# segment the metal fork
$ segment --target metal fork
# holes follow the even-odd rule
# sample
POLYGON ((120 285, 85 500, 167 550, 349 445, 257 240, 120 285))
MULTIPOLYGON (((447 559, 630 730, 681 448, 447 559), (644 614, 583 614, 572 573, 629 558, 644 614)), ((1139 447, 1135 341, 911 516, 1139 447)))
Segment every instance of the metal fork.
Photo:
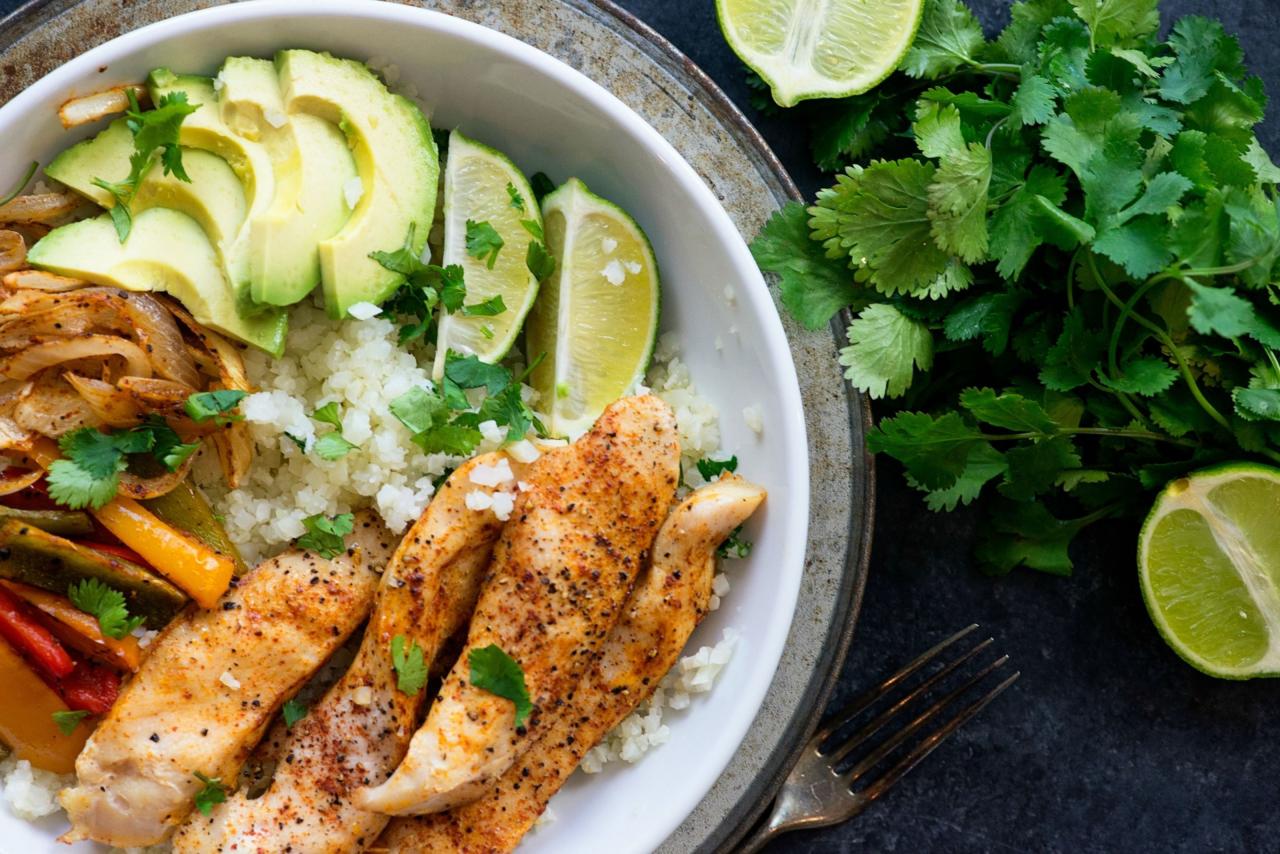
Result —
POLYGON ((908 679, 979 628, 973 623, 920 655, 889 678, 856 699, 822 725, 806 745, 776 799, 771 813, 760 829, 743 843, 737 854, 753 854, 780 834, 799 829, 812 829, 841 823, 860 814, 946 739, 1016 681, 1021 672, 1014 672, 979 697, 973 690, 1010 660, 1005 654, 978 669, 874 748, 870 739, 889 722, 908 717, 904 710, 993 645, 993 638, 988 637, 937 670, 842 742, 829 746, 832 736, 881 699, 889 697, 908 679), (916 742, 897 762, 875 777, 869 774, 909 739, 944 718, 944 713, 967 694, 978 697, 916 742), (846 768, 846 761, 858 748, 871 748, 855 764, 846 768))

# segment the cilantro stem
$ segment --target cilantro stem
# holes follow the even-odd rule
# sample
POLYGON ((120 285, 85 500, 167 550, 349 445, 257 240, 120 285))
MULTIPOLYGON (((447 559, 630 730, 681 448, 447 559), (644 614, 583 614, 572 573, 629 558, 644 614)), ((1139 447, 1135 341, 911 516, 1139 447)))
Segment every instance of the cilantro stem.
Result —
POLYGON ((1122 307, 1113 327, 1108 350, 1108 363, 1109 371, 1113 379, 1119 375, 1117 352, 1120 338, 1125 323, 1132 314, 1136 305, 1154 285, 1158 283, 1158 277, 1149 280, 1139 287, 1122 307))
POLYGON ((1089 385, 1098 391, 1110 394, 1116 398, 1135 420, 1148 430, 1152 430, 1150 422, 1133 401, 1130 395, 1105 386, 1090 378, 1089 385))
MULTIPOLYGON (((1157 338, 1174 359, 1187 386, 1194 399, 1209 416, 1229 433, 1233 432, 1230 424, 1214 406, 1205 398, 1188 365, 1180 352, 1166 331, 1139 314, 1131 312, 1130 316, 1134 322, 1147 329, 1157 338)), ((1093 277, 1110 302, 1123 310, 1124 304, 1112 290, 1103 277, 1098 267, 1094 254, 1090 252, 1086 257, 1093 277)))
MULTIPOLYGON (((1074 428, 1059 428, 1057 435, 1081 435, 1120 439, 1134 439, 1171 444, 1191 448, 1198 448, 1200 443, 1190 440, 1176 438, 1145 430, 1135 430, 1120 428, 1092 427, 1078 427, 1074 428)), ((979 433, 980 438, 990 441, 1017 441, 1044 438, 1046 434, 1034 431, 1001 434, 979 433)))
POLYGON ((1257 264, 1257 258, 1247 260, 1234 263, 1229 265, 1205 268, 1193 268, 1182 270, 1176 269, 1166 271, 1153 277, 1148 283, 1155 283, 1170 279, 1177 279, 1184 280, 1189 278, 1210 277, 1234 274, 1251 268, 1257 264))

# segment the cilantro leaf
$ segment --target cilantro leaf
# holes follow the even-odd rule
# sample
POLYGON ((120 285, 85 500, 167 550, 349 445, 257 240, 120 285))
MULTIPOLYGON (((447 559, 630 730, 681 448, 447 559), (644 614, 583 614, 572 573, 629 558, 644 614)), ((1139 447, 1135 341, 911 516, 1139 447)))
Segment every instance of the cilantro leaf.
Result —
POLYGON ((229 420, 238 420, 239 416, 226 415, 236 408, 243 399, 248 396, 243 390, 219 389, 212 391, 195 393, 189 396, 184 405, 185 412, 196 422, 203 422, 214 418, 219 424, 229 420))
POLYGON ((971 263, 986 259, 989 238, 986 217, 989 186, 992 174, 991 150, 975 142, 945 157, 928 189, 928 214, 932 224, 932 234, 940 248, 971 263))
POLYGON ((925 5, 920 24, 913 42, 901 64, 901 69, 912 77, 935 79, 974 61, 977 54, 985 44, 985 38, 980 25, 966 5, 958 0, 928 0, 925 5))
POLYGON ((292 728, 293 725, 306 716, 308 709, 307 704, 295 698, 291 698, 284 703, 282 709, 282 716, 287 728, 292 728))
POLYGON ((1030 126, 1044 124, 1055 112, 1057 91, 1048 79, 1032 72, 1024 70, 1018 87, 1011 99, 1012 115, 1019 124, 1030 126))
POLYGON ((739 524, 716 549, 717 556, 723 559, 744 559, 750 555, 754 543, 741 537, 743 526, 739 524))
POLYGON ((979 421, 1016 432, 1030 432, 1048 435, 1057 432, 1057 424, 1039 403, 1015 393, 998 394, 991 388, 971 388, 962 392, 959 399, 961 405, 979 421))
POLYGON ((503 313, 507 310, 501 294, 481 302, 469 305, 462 306, 462 315, 467 317, 482 316, 495 316, 503 313))
POLYGON ((726 472, 736 472, 738 464, 738 458, 732 455, 729 459, 722 460, 703 458, 696 461, 696 468, 705 481, 711 481, 726 472))
POLYGON ((519 224, 537 241, 545 243, 545 237, 543 225, 537 219, 522 219, 519 224))
POLYGON ((523 212, 525 208, 525 203, 522 195, 516 187, 512 183, 508 182, 506 188, 510 201, 510 206, 515 209, 523 212))
POLYGON ((886 453, 903 463, 912 478, 928 489, 943 489, 953 486, 966 468, 970 454, 975 448, 989 446, 977 429, 969 424, 956 412, 948 412, 936 418, 923 412, 903 412, 884 420, 868 434, 868 448, 874 453, 886 453))
POLYGON ((1021 565, 1051 574, 1066 576, 1071 574, 1072 564, 1068 551, 1071 542, 1089 520, 1061 520, 1053 516, 1043 504, 1007 501, 998 503, 996 510, 989 515, 990 524, 981 531, 975 553, 988 571, 998 574, 1006 573, 1021 565))
POLYGON ((783 305, 808 329, 818 329, 826 325, 839 310, 856 302, 856 293, 851 272, 841 264, 832 260, 822 251, 822 247, 810 239, 806 210, 799 202, 789 202, 771 216, 751 244, 752 254, 761 269, 779 275, 779 288, 783 305))
POLYGON ((1236 413, 1246 420, 1257 420, 1280 421, 1280 390, 1269 388, 1247 388, 1239 387, 1232 390, 1232 398, 1236 413))
POLYGON ((466 222, 466 232, 465 243, 467 253, 472 257, 484 260, 488 269, 493 269, 500 251, 505 244, 502 238, 492 226, 486 221, 477 222, 469 219, 466 222))
POLYGON ((458 456, 470 455, 480 443, 482 435, 476 427, 447 423, 433 426, 416 434, 411 440, 427 453, 443 453, 458 456))
POLYGON ((524 674, 518 663, 494 643, 485 647, 471 650, 468 656, 470 671, 470 683, 476 687, 495 695, 512 701, 515 706, 515 727, 523 727, 533 709, 525 682, 524 674))
POLYGON ((210 816, 215 806, 226 801, 226 790, 219 778, 211 778, 198 771, 192 774, 203 784, 201 789, 194 794, 194 806, 202 815, 210 816))
POLYGON ((343 437, 340 431, 328 433, 318 438, 313 447, 314 452, 324 460, 333 461, 344 457, 359 446, 352 443, 343 437))
POLYGON ((397 674, 397 690, 407 695, 413 696, 419 693, 427 681, 428 671, 422 648, 414 641, 410 643, 404 634, 398 634, 391 639, 390 649, 394 668, 397 674))
POLYGON ((1008 450, 1004 455, 1007 466, 1004 479, 999 488, 1001 494, 1018 501, 1029 501, 1053 488, 1064 471, 1081 467, 1081 460, 1069 438, 1061 435, 1039 441, 1021 444, 1008 450))
POLYGON ((511 373, 503 366, 484 363, 475 355, 460 356, 450 351, 446 359, 444 377, 462 389, 485 388, 488 394, 494 395, 502 391, 511 381, 511 373))
POLYGON ((390 402, 389 407, 391 412, 407 429, 416 434, 428 429, 439 420, 446 417, 448 408, 443 399, 421 387, 414 387, 390 402))
POLYGON ((346 513, 331 518, 319 513, 301 520, 307 533, 297 539, 296 545, 301 548, 313 551, 327 559, 332 559, 345 550, 345 536, 354 530, 354 514, 346 513))
POLYGON ((1070 0, 1076 13, 1090 28, 1093 42, 1103 47, 1119 43, 1128 43, 1137 38, 1153 32, 1159 25, 1157 5, 1158 0, 1070 0))
POLYGON ((97 618, 101 631, 105 636, 115 639, 121 639, 145 622, 142 616, 130 617, 123 594, 94 578, 88 578, 69 585, 68 598, 76 608, 97 618))
POLYGON ((1103 375, 1098 378, 1102 384, 1117 391, 1151 397, 1166 391, 1177 379, 1178 373, 1167 361, 1153 357, 1139 357, 1121 364, 1119 374, 1114 377, 1103 375))
POLYGON ((312 419, 320 422, 329 424, 340 430, 342 429, 342 422, 338 402, 332 401, 317 409, 312 415, 312 419))
POLYGON ((1193 328, 1202 333, 1219 335, 1230 339, 1248 335, 1267 347, 1280 348, 1280 329, 1258 313, 1249 301, 1237 295, 1231 287, 1214 287, 1187 282, 1192 295, 1188 312, 1188 317, 1193 328))
POLYGON ((540 239, 534 239, 528 246, 526 257, 526 267, 538 282, 542 282, 551 277, 556 268, 556 260, 550 253, 540 239))
POLYGON ((944 320, 943 328, 945 336, 952 341, 965 341, 981 337, 984 350, 993 355, 1001 355, 1007 348, 1014 315, 1022 298, 1014 293, 989 293, 972 299, 956 307, 944 320))
POLYGON ((63 735, 71 735, 83 719, 91 713, 85 710, 59 710, 51 713, 51 718, 63 735))
POLYGON ((874 398, 901 396, 911 384, 914 370, 928 371, 933 363, 933 337, 925 325, 904 315, 901 311, 888 304, 874 304, 862 310, 846 331, 850 345, 840 351, 839 362, 846 367, 845 376, 855 386, 874 398))
POLYGON ((865 269, 867 278, 882 294, 912 293, 929 287, 945 271, 951 256, 935 243, 932 233, 933 223, 929 215, 930 192, 937 170, 932 163, 906 159, 891 162, 877 161, 861 171, 852 169, 839 179, 837 187, 819 192, 816 206, 809 208, 812 235, 826 246, 829 255, 844 255, 865 269))

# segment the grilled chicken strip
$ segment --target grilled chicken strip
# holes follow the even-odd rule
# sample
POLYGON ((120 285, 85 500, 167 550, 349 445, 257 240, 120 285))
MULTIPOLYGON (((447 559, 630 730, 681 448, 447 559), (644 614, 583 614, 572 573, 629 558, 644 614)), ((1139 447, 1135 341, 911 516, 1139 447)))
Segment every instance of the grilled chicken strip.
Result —
POLYGON ((519 494, 512 516, 496 546, 463 653, 445 681, 423 727, 414 735, 406 758, 386 783, 356 791, 354 801, 365 809, 398 815, 434 813, 475 799, 516 760, 540 726, 538 709, 549 709, 576 685, 617 621, 673 497, 678 478, 679 448, 672 409, 654 396, 623 398, 610 406, 587 434, 568 447, 555 449, 536 460, 524 476, 530 490, 519 494), (520 665, 535 712, 522 728, 516 728, 514 703, 471 684, 469 653, 495 644, 520 665))
POLYGON ((393 539, 374 513, 357 514, 354 531, 347 538, 347 551, 329 560, 298 548, 261 563, 209 610, 189 609, 174 620, 156 640, 151 652, 76 760, 77 784, 58 795, 73 825, 62 841, 90 839, 121 847, 160 843, 192 811, 193 797, 203 786, 195 772, 230 783, 284 699, 300 686, 368 615, 393 539))
POLYGON ((390 852, 460 852, 464 854, 495 854, 513 851, 544 810, 548 802, 578 766, 583 756, 654 691, 665 674, 674 666, 697 623, 706 615, 715 568, 715 548, 751 515, 765 498, 765 490, 731 474, 698 490, 673 511, 658 534, 648 575, 642 576, 623 617, 614 628, 599 657, 567 702, 546 714, 545 729, 524 754, 479 800, 440 814, 393 820, 381 841, 390 852))
MULTIPOLYGON (((349 800, 353 789, 388 776, 407 750, 426 692, 400 693, 389 650, 391 638, 401 634, 424 650, 424 662, 430 667, 446 640, 465 626, 474 608, 481 581, 503 523, 489 510, 470 510, 465 496, 477 490, 487 493, 515 490, 515 482, 482 487, 470 479, 477 468, 491 470, 506 457, 489 453, 464 463, 449 477, 396 550, 380 586, 374 612, 355 659, 345 675, 286 733, 274 733, 280 758, 271 785, 261 797, 251 800, 241 791, 206 816, 193 813, 174 838, 174 852, 295 852, 358 852, 379 835, 389 817, 357 808, 349 800)), ((521 466, 509 461, 513 476, 520 477, 521 466)))

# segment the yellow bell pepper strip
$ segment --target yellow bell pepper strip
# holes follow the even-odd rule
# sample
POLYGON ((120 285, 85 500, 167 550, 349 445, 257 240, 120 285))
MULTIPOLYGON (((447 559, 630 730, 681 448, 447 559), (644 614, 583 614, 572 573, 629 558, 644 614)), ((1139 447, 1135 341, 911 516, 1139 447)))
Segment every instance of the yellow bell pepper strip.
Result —
POLYGON ((120 639, 111 638, 103 634, 96 618, 74 606, 67 598, 32 586, 0 578, 0 585, 35 607, 52 620, 47 627, 59 640, 70 647, 120 669, 136 672, 140 664, 141 654, 137 639, 128 635, 120 639))
POLYGON ((134 500, 123 496, 118 496, 102 508, 91 510, 94 517, 113 535, 145 560, 155 569, 192 597, 201 608, 212 608, 228 587, 235 570, 235 560, 166 524, 134 500))
POLYGON ((75 760, 93 729, 83 720, 68 734, 63 734, 52 717, 53 713, 69 711, 56 693, 37 676, 8 643, 0 641, 0 684, 5 688, 0 694, 0 740, 11 748, 16 756, 41 769, 62 774, 74 772, 75 760))

